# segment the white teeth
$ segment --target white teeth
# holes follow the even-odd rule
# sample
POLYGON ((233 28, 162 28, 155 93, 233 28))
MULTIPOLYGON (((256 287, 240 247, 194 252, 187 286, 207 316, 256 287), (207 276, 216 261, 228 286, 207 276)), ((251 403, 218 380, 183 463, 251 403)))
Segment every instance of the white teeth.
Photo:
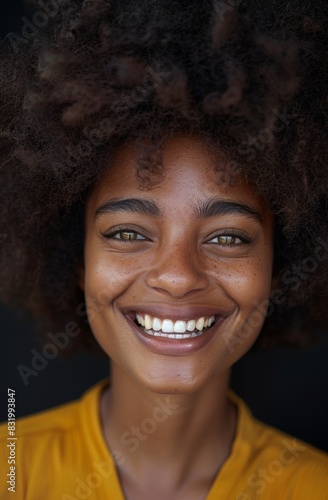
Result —
POLYGON ((154 318, 152 322, 153 324, 152 323, 152 328, 154 331, 158 331, 161 330, 162 326, 162 321, 160 319, 156 318, 154 318))
POLYGON ((208 318, 202 317, 196 320, 185 321, 181 320, 174 321, 167 319, 161 320, 155 317, 151 317, 148 313, 144 315, 136 314, 136 320, 144 329, 150 335, 179 339, 194 337, 201 335, 204 329, 209 327, 215 322, 215 316, 208 318))
POLYGON ((184 321, 179 320, 174 323, 174 332, 177 333, 185 333, 187 328, 186 322, 184 321))
POLYGON ((140 325, 141 324, 143 326, 145 326, 145 322, 142 317, 142 315, 141 317, 138 313, 136 316, 136 318, 140 325))
MULTIPOLYGON (((141 325, 145 327, 145 328, 149 330, 152 326, 152 322, 150 317, 147 313, 145 316, 144 324, 141 323, 141 325)), ((139 322, 138 318, 138 314, 137 317, 137 319, 139 322)))
POLYGON ((165 319, 162 323, 162 329, 161 327, 162 332, 167 333, 172 333, 174 331, 173 328, 173 322, 171 320, 165 319))
POLYGON ((203 330, 204 326, 204 325, 205 320, 203 316, 201 319, 200 317, 196 323, 196 329, 200 331, 203 330))
POLYGON ((187 329, 188 331, 192 331, 195 330, 196 325, 196 321, 195 320, 191 320, 187 322, 187 329))
MULTIPOLYGON (((198 335, 196 334, 197 333, 190 334, 186 334, 168 333, 164 333, 156 332, 152 330, 145 330, 145 334, 146 333, 152 336, 157 336, 174 339, 184 339, 193 337, 198 335)), ((200 331, 198 334, 199 335, 200 335, 200 331)))

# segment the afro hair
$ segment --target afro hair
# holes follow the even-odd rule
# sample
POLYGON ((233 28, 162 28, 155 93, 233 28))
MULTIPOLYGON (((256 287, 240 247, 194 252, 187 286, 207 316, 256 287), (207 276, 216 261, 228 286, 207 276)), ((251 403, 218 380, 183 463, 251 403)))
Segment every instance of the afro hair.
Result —
POLYGON ((2 116, 0 130, 1 167, 0 172, 0 232, 1 236, 0 297, 3 302, 29 310, 47 327, 62 329, 68 321, 76 321, 82 332, 69 346, 92 346, 94 342, 84 307, 84 296, 77 283, 77 270, 83 256, 85 202, 90 191, 110 163, 118 146, 127 141, 140 141, 140 155, 137 160, 138 174, 146 189, 161 171, 161 146, 165 138, 180 132, 201 133, 213 148, 223 154, 226 162, 218 162, 217 168, 220 181, 233 184, 242 176, 249 181, 269 205, 276 218, 274 275, 276 283, 260 341, 264 345, 282 342, 303 344, 309 341, 321 324, 327 324, 328 244, 328 143, 327 139, 328 3, 323 0, 310 4, 306 1, 227 0, 223 1, 173 0, 51 0, 42 11, 35 11, 20 35, 10 34, 2 45, 0 97, 2 116))

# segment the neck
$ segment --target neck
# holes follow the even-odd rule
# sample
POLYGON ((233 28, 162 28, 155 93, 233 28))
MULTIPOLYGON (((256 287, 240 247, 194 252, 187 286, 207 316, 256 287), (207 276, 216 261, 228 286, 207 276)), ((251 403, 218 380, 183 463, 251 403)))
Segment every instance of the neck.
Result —
POLYGON ((146 485, 155 480, 158 485, 159 471, 163 484, 171 483, 173 488, 178 489, 190 478, 202 480, 207 476, 209 482, 213 481, 219 469, 230 453, 235 430, 235 407, 227 398, 230 371, 218 374, 210 380, 207 385, 196 393, 183 395, 169 394, 154 394, 143 387, 112 363, 109 389, 103 395, 101 403, 101 415, 105 439, 113 455, 119 458, 118 474, 132 481, 134 477, 146 485))

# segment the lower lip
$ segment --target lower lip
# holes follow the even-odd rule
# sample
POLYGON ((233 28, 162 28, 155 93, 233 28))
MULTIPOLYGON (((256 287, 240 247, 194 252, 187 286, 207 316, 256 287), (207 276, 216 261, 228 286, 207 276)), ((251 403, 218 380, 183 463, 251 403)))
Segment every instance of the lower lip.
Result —
POLYGON ((144 346, 153 353, 171 356, 181 356, 190 354, 203 348, 214 338, 214 329, 218 324, 222 322, 224 318, 218 320, 206 331, 202 334, 196 337, 192 337, 185 339, 172 339, 165 337, 153 336, 145 333, 129 318, 127 319, 132 325, 133 330, 136 336, 143 346, 144 346))

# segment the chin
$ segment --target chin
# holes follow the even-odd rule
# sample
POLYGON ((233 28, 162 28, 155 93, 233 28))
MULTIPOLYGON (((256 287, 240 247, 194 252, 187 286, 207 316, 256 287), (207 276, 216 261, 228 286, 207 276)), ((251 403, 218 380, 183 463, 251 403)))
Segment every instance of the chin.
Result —
POLYGON ((156 394, 189 395, 195 394, 209 384, 217 372, 214 369, 211 373, 208 369, 205 371, 203 366, 192 366, 185 360, 181 363, 177 363, 175 358, 172 360, 168 358, 162 363, 156 362, 142 373, 133 373, 133 378, 145 389, 156 394))

